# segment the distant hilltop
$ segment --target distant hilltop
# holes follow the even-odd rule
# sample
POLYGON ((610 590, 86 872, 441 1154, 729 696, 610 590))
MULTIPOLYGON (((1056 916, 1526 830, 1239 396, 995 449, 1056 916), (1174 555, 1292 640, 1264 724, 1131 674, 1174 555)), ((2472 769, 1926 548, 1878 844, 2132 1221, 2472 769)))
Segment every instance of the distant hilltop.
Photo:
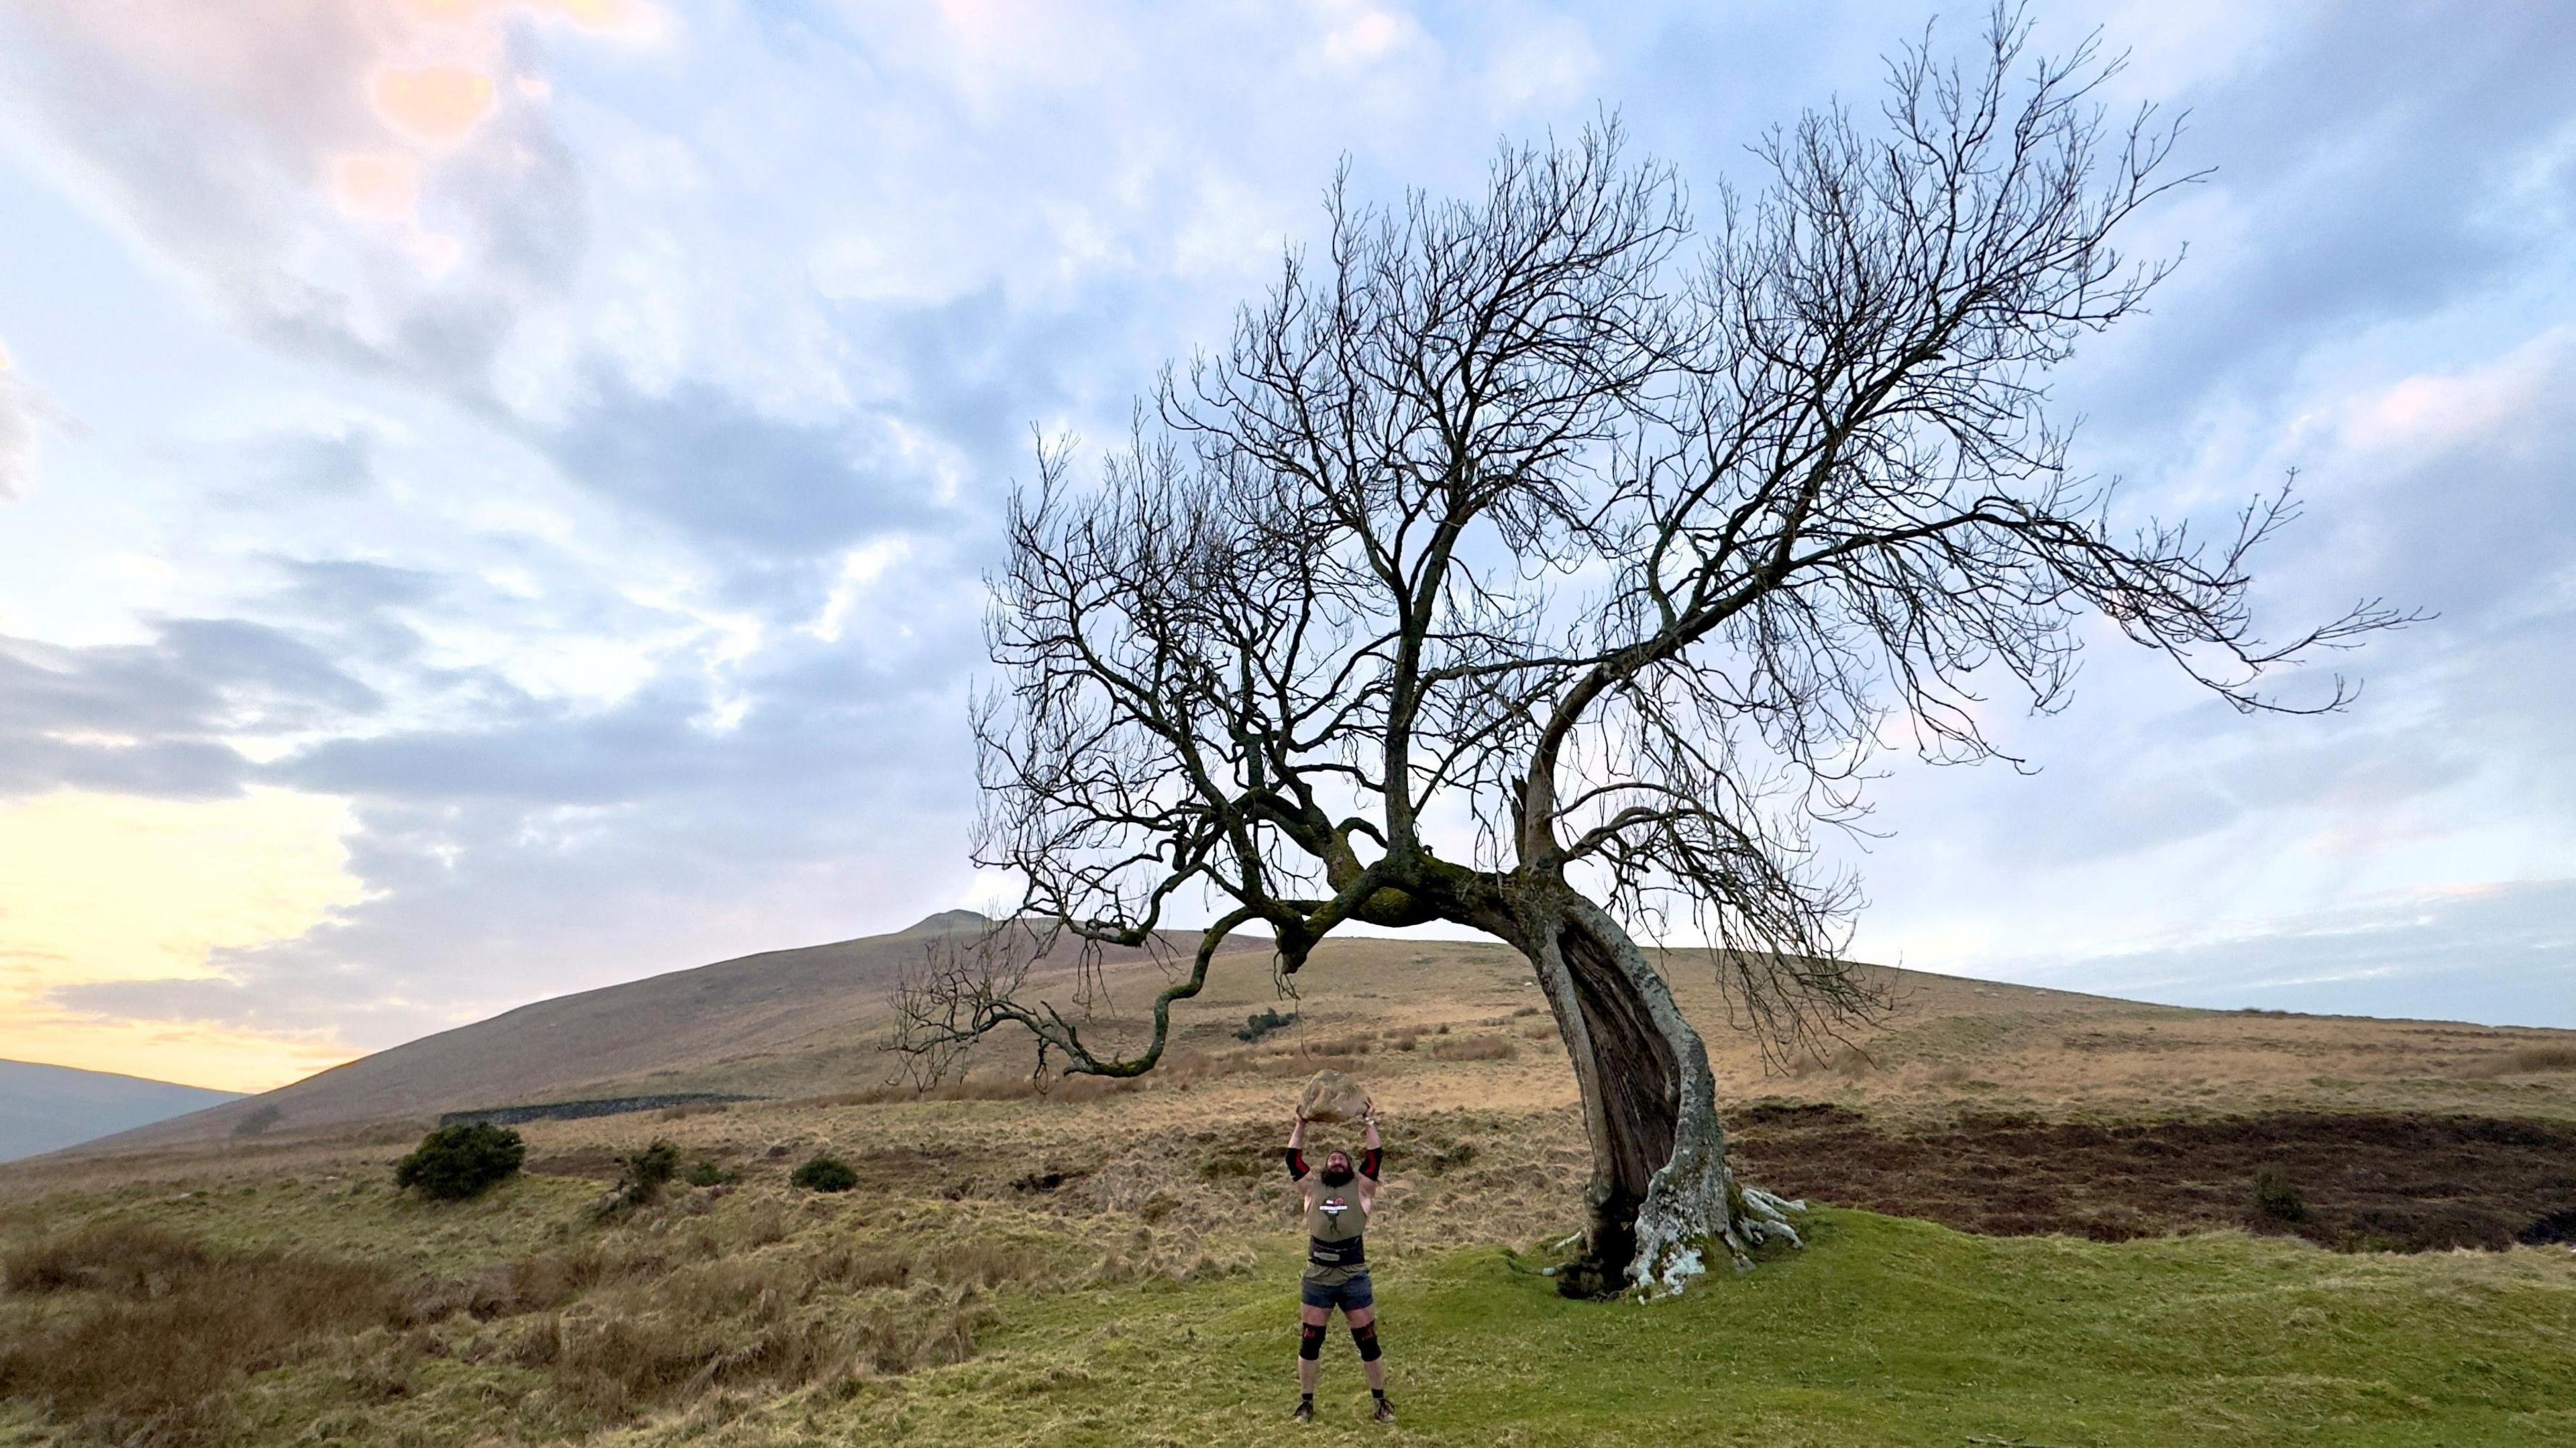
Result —
POLYGON ((130 1076, 0 1059, 0 1161, 39 1154, 239 1099, 237 1094, 130 1076))
MULTIPOLYGON (((120 1133, 85 1146, 107 1152, 196 1141, 282 1136, 370 1121, 430 1122, 444 1115, 587 1101, 699 1097, 794 1097, 880 1086, 892 1067, 882 1051, 891 991, 941 943, 1000 923, 972 909, 939 911, 896 933, 754 955, 537 1002, 343 1064, 271 1092, 165 1120, 142 1115, 84 1134, 120 1133)), ((1079 950, 1069 941, 1031 967, 1071 971, 1079 950)), ((1103 966, 1146 959, 1144 951, 1104 947, 1095 953, 1103 966)), ((1195 949, 1197 931, 1167 932, 1163 954, 1195 949)), ((1268 950, 1267 938, 1247 935, 1228 942, 1227 950, 1268 950)))

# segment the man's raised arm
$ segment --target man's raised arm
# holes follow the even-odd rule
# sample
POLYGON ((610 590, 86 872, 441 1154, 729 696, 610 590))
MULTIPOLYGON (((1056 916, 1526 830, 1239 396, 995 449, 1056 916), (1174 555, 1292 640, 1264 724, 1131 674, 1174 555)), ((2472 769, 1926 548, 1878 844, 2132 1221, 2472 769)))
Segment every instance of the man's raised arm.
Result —
POLYGON ((1382 1146, 1377 1116, 1372 1099, 1364 1103, 1362 1119, 1364 1125, 1363 1154, 1358 1170, 1360 1175, 1373 1184, 1379 1180, 1382 1162, 1382 1146))

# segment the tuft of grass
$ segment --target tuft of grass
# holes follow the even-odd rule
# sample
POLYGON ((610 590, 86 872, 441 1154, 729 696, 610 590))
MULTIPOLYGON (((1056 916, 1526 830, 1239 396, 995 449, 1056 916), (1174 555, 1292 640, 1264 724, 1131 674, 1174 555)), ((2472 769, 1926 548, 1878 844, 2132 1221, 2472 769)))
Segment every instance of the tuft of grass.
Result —
POLYGON ((219 1255, 193 1239, 149 1225, 110 1221, 12 1252, 0 1274, 10 1291, 66 1298, 35 1327, 0 1344, 0 1397, 39 1404, 58 1420, 81 1423, 106 1440, 178 1447, 235 1441, 228 1393, 252 1372, 296 1361, 317 1339, 344 1335, 386 1321, 397 1305, 390 1274, 380 1267, 275 1251, 219 1255))
POLYGON ((2543 1044, 2524 1047, 2509 1053, 2500 1063, 2504 1072, 2524 1073, 2576 1072, 2576 1044, 2543 1044))
POLYGON ((1435 1058, 1447 1061, 1488 1061, 1517 1059, 1519 1052, 1516 1044, 1506 1037, 1478 1035, 1457 1037, 1435 1041, 1429 1050, 1435 1058))

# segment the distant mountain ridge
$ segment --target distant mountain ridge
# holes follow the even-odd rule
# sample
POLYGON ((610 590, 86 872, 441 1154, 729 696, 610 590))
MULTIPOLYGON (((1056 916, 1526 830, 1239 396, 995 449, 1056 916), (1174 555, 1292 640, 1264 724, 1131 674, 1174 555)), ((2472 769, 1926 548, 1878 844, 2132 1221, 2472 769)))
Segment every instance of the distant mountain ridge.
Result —
POLYGON ((0 1059, 0 1162, 40 1154, 241 1099, 238 1094, 131 1076, 36 1063, 0 1059))
MULTIPOLYGON (((947 944, 979 940, 998 923, 971 910, 933 913, 903 931, 822 945, 761 953, 545 1000, 360 1058, 273 1091, 139 1127, 94 1145, 119 1150, 216 1139, 236 1133, 284 1133, 378 1119, 431 1118, 445 1112, 567 1099, 711 1090, 751 1095, 800 1096, 851 1090, 884 1080, 889 1063, 881 1051, 890 994, 903 975, 947 944)), ((1063 948, 1035 965, 1040 972, 1072 969, 1072 951, 1063 948)), ((1269 949, 1266 937, 1229 940, 1227 951, 1269 949)), ((1137 959, 1142 951, 1103 950, 1104 964, 1137 959)), ((1193 932, 1170 937, 1175 950, 1195 949, 1193 932)))

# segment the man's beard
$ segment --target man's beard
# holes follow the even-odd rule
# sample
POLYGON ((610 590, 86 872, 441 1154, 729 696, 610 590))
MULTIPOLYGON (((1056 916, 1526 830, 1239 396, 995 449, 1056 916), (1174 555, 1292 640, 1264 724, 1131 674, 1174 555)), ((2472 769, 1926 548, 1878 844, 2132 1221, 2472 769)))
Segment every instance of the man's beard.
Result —
POLYGON ((1346 1185, 1354 1179, 1355 1172, 1348 1168, 1328 1168, 1321 1173, 1321 1182, 1328 1187, 1338 1188, 1346 1185))

